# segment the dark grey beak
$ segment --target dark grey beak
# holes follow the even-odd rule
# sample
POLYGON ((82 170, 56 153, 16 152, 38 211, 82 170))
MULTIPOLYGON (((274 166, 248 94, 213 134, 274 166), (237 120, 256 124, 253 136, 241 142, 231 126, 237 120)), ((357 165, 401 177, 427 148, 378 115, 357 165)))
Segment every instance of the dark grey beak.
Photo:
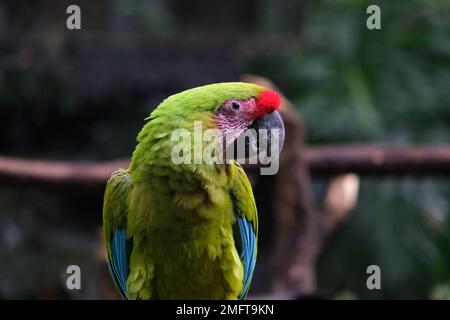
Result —
POLYGON ((277 111, 273 111, 261 118, 256 119, 250 127, 249 129, 253 129, 259 132, 263 130, 267 131, 267 137, 263 134, 259 136, 257 147, 260 152, 260 148, 267 148, 269 156, 273 156, 270 153, 272 149, 272 144, 277 142, 277 146, 275 151, 278 155, 281 151, 284 143, 285 135, 285 130, 284 123, 280 115, 277 111), (267 143, 263 143, 265 142, 260 140, 265 139, 267 143))
POLYGON ((285 135, 285 130, 283 121, 280 115, 277 111, 273 111, 261 118, 256 119, 248 129, 246 130, 234 141, 233 148, 238 151, 236 155, 239 162, 244 163, 242 161, 247 160, 245 163, 254 164, 267 164, 267 159, 272 160, 277 158, 283 147, 285 135))

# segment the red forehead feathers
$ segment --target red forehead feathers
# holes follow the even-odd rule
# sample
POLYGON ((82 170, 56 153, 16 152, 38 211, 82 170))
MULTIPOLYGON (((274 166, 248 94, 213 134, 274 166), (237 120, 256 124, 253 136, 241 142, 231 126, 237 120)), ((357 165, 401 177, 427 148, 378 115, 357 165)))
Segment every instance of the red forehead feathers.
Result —
POLYGON ((275 92, 269 89, 266 89, 266 90, 260 93, 256 98, 256 109, 253 114, 255 117, 259 117, 263 116, 268 113, 275 110, 278 110, 280 106, 281 100, 280 96, 275 92))

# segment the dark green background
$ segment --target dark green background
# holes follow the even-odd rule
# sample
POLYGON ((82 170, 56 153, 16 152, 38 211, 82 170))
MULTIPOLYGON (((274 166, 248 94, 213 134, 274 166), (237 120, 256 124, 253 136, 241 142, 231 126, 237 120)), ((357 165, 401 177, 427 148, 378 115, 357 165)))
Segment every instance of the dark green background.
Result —
MULTIPOLYGON (((150 110, 164 97, 190 87, 212 82, 237 80, 241 73, 253 73, 268 76, 295 104, 305 121, 308 144, 353 143, 375 143, 401 145, 450 143, 450 1, 296 1, 292 0, 210 1, 42 1, 5 1, 0 4, 0 154, 49 159, 110 159, 129 156, 135 144, 134 139, 150 110), (82 31, 68 31, 65 27, 65 7, 78 2, 82 11, 82 31), (366 29, 366 8, 370 3, 381 6, 382 30, 366 29)), ((418 178, 412 177, 363 177, 358 204, 348 221, 328 240, 318 263, 318 282, 320 289, 330 291, 342 298, 450 298, 450 222, 449 215, 450 181, 440 177, 418 178), (372 264, 380 265, 382 274, 382 290, 369 291, 366 287, 366 267, 372 264)), ((94 276, 101 198, 88 198, 72 193, 57 195, 35 188, 19 188, 2 185, 0 191, 0 298, 62 296, 88 298, 96 297, 96 289, 90 280, 94 276), (82 261, 84 291, 80 293, 66 292, 64 288, 65 265, 82 261)), ((313 179, 318 199, 323 190, 326 179, 313 179)))

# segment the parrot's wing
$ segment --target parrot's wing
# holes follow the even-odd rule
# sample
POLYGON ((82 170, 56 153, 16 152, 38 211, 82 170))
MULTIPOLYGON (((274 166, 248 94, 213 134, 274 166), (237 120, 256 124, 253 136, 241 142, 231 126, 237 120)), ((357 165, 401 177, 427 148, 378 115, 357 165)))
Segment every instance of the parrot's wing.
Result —
POLYGON ((256 263, 257 249, 258 219, 256 206, 251 186, 249 181, 244 171, 240 165, 236 163, 235 170, 235 176, 231 193, 236 215, 237 227, 235 230, 235 240, 244 268, 244 283, 243 290, 239 296, 239 299, 245 299, 249 289, 256 263))
POLYGON ((117 288, 123 298, 127 297, 126 283, 128 275, 128 268, 130 248, 130 240, 127 243, 126 230, 128 207, 128 196, 131 180, 127 170, 120 169, 112 175, 107 184, 104 198, 103 215, 103 227, 109 264, 109 268, 117 288))

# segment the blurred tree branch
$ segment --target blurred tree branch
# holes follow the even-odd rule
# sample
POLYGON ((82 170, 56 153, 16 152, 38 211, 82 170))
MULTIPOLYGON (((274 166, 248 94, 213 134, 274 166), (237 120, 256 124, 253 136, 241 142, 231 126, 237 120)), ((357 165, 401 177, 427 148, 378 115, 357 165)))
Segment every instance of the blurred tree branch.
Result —
POLYGON ((119 160, 104 162, 87 162, 83 163, 79 162, 67 161, 29 160, 11 157, 0 157, 0 181, 15 184, 19 184, 51 186, 59 187, 64 186, 102 188, 111 174, 120 167, 128 167, 128 160, 119 160))
MULTIPOLYGON (((305 160, 312 174, 327 175, 332 175, 350 172, 363 175, 450 175, 450 146, 425 146, 399 147, 368 145, 336 145, 332 146, 306 147, 303 151, 305 160)), ((129 160, 125 159, 101 162, 85 162, 37 160, 0 156, 0 181, 16 184, 57 185, 68 185, 92 187, 102 187, 113 171, 120 167, 124 168, 128 167, 129 160)))
POLYGON ((332 174, 350 172, 361 174, 373 174, 377 175, 381 174, 402 175, 450 175, 450 145, 434 146, 410 146, 402 147, 367 145, 350 145, 348 146, 326 146, 311 148, 307 149, 305 156, 312 172, 323 174, 332 174))

